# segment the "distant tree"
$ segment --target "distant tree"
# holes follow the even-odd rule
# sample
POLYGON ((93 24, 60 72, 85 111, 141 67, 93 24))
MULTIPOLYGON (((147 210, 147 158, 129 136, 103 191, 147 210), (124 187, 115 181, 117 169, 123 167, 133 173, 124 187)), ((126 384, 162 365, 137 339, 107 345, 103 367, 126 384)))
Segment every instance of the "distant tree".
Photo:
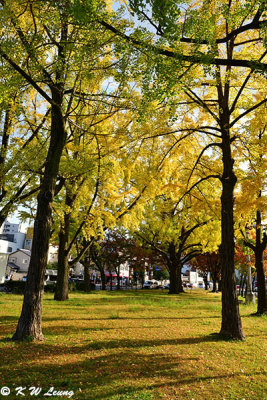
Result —
POLYGON ((160 269, 156 269, 158 268, 154 266, 153 269, 153 276, 155 280, 165 280, 169 279, 169 273, 166 268, 165 266, 160 266, 160 269))
MULTIPOLYGON (((203 271, 206 275, 208 272, 211 274, 211 278, 213 282, 213 292, 216 292, 220 287, 221 274, 221 270, 220 257, 219 252, 214 252, 210 253, 204 253, 196 256, 192 262, 190 263, 194 266, 201 271, 203 271)), ((205 287, 207 290, 207 281, 208 280, 204 279, 205 287)))

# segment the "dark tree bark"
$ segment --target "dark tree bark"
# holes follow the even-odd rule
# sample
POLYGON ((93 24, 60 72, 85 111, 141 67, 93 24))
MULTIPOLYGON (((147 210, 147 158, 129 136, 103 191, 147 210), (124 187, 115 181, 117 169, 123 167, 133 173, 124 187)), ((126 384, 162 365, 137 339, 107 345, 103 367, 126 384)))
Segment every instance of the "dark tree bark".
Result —
MULTIPOLYGON (((234 229, 234 190, 237 180, 233 169, 234 161, 232 157, 231 144, 232 143, 230 131, 230 120, 231 112, 229 107, 230 89, 230 82, 231 68, 229 65, 226 69, 229 79, 222 84, 220 68, 216 70, 217 78, 217 88, 219 112, 218 122, 220 127, 221 135, 221 144, 223 169, 223 173, 221 179, 222 186, 221 203, 221 241, 220 250, 221 272, 222 308, 222 317, 220 335, 223 337, 240 340, 244 338, 243 334, 236 287, 234 258, 235 252, 234 229)), ((234 44, 234 39, 229 42, 227 49, 227 58, 232 60, 234 44)))
POLYGON ((241 289, 243 285, 243 281, 244 277, 242 274, 240 277, 239 291, 238 292, 239 296, 241 296, 241 289))
MULTIPOLYGON (((6 169, 5 171, 6 162, 6 158, 8 150, 9 139, 10 135, 10 129, 12 121, 11 112, 12 105, 13 104, 9 103, 6 108, 2 136, 0 154, 0 191, 1 189, 0 197, 0 201, 2 201, 5 197, 7 193, 6 189, 5 188, 5 177, 6 169)), ((8 215, 9 210, 4 207, 0 212, 0 225, 1 227, 8 215)))
MULTIPOLYGON (((59 235, 58 265, 58 271, 56 287, 55 291, 54 300, 63 301, 68 299, 69 286, 68 284, 69 274, 68 251, 67 253, 68 239, 68 228, 65 222, 63 227, 61 224, 59 235)), ((66 217, 65 220, 66 223, 66 217)))
POLYGON ((117 290, 120 290, 121 289, 121 285, 120 282, 121 284, 120 277, 120 268, 118 265, 117 274, 117 290))
POLYGON ((234 219, 233 215, 234 195, 234 188, 237 180, 233 170, 233 161, 231 153, 231 142, 229 128, 229 111, 224 103, 224 110, 221 115, 222 148, 223 158, 222 192, 221 199, 221 244, 220 248, 222 275, 222 321, 220 334, 224 337, 235 339, 243 339, 244 337, 239 310, 238 300, 236 290, 234 258, 234 251, 235 247, 234 238, 234 219))
POLYGON ((105 291, 106 289, 106 278, 105 274, 104 267, 100 267, 102 268, 99 268, 101 279, 101 290, 105 291))
POLYGON ((247 284, 247 279, 245 275, 243 278, 241 289, 241 296, 244 297, 245 297, 245 293, 247 284))
POLYGON ((170 283, 169 294, 178 294, 184 292, 182 284, 181 273, 182 266, 180 260, 180 254, 176 254, 176 247, 174 243, 173 242, 169 244, 168 251, 167 265, 168 267, 170 278, 170 283))
MULTIPOLYGON (((65 211, 64 216, 64 221, 60 227, 59 238, 58 261, 58 271, 56 287, 54 299, 58 301, 64 301, 68 299, 69 287, 69 264, 68 260, 69 256, 69 250, 68 252, 69 244, 70 220, 70 213, 65 211)), ((67 207, 72 208, 74 199, 68 194, 68 192, 66 187, 66 196, 65 203, 67 207)))
POLYGON ((244 239, 244 243, 251 249, 254 251, 255 257, 255 266, 257 274, 258 294, 257 315, 267 314, 267 299, 265 278, 263 257, 264 251, 266 247, 267 243, 267 236, 265 232, 262 238, 262 221, 261 212, 258 210, 256 214, 256 241, 255 246, 251 243, 244 239))
POLYGON ((101 279, 101 290, 106 290, 106 282, 105 269, 105 265, 96 247, 92 241, 92 244, 89 251, 90 251, 90 255, 92 259, 93 262, 100 273, 101 279))
POLYGON ((6 108, 4 122, 3 131, 1 137, 2 135, 0 154, 0 182, 1 192, 0 197, 2 201, 3 196, 4 197, 5 193, 4 184, 6 159, 8 148, 10 133, 10 129, 12 121, 11 112, 12 105, 13 104, 9 103, 6 108))
POLYGON ((20 340, 29 337, 38 340, 43 340, 41 324, 42 318, 42 303, 44 284, 45 269, 46 269, 51 227, 52 223, 52 206, 60 160, 66 139, 66 134, 64 120, 61 109, 62 99, 62 92, 59 87, 52 89, 52 99, 55 105, 52 105, 51 124, 51 136, 48 153, 46 159, 43 179, 38 197, 37 212, 35 221, 31 256, 22 309, 16 331, 13 336, 13 340, 20 340))
POLYGON ((113 281, 112 272, 111 270, 109 271, 110 275, 110 286, 109 284, 110 287, 111 292, 112 290, 112 285, 113 281))
POLYGON ((83 263, 84 265, 84 291, 86 292, 90 292, 91 290, 90 270, 90 257, 86 257, 83 263))
POLYGON ((266 289, 264 269, 263 255, 266 247, 267 241, 267 236, 265 232, 262 240, 262 234, 261 230, 262 230, 261 212, 257 210, 256 225, 256 235, 255 258, 255 266, 257 274, 258 294, 258 298, 257 313, 258 315, 267 314, 267 300, 266 289))
POLYGON ((206 292, 208 289, 208 282, 207 273, 204 273, 203 278, 204 283, 205 287, 206 292))
POLYGON ((211 274, 212 279, 213 283, 213 287, 212 292, 217 292, 217 276, 214 272, 214 274, 211 274))

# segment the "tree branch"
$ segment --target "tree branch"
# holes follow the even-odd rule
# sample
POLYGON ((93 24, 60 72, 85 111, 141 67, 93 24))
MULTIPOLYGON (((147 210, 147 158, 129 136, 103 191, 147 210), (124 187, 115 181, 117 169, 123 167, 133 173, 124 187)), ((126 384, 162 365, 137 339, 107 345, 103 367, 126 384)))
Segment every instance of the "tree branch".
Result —
POLYGON ((221 143, 212 143, 208 145, 204 148, 203 149, 199 155, 191 172, 188 179, 187 184, 187 188, 189 183, 189 182, 191 178, 196 167, 205 151, 209 148, 215 146, 217 146, 221 148, 221 143))
MULTIPOLYGON (((197 64, 223 66, 243 67, 247 68, 260 70, 265 72, 267 69, 267 64, 255 61, 251 61, 240 59, 233 59, 209 58, 206 54, 188 55, 181 54, 176 52, 158 47, 144 42, 136 39, 121 32, 116 28, 110 24, 102 20, 98 20, 99 23, 107 29, 114 33, 118 36, 138 47, 144 48, 148 48, 155 53, 181 61, 197 64)), ((230 36, 234 36, 232 32, 230 36)))
POLYGON ((0 48, 0 55, 11 65, 13 69, 17 72, 29 83, 33 86, 42 97, 52 105, 56 106, 56 104, 38 84, 17 64, 0 48))
POLYGON ((229 128, 233 127, 236 123, 237 122, 246 115, 253 111, 259 107, 267 102, 267 98, 263 100, 252 107, 244 112, 240 115, 232 122, 231 121, 229 128))

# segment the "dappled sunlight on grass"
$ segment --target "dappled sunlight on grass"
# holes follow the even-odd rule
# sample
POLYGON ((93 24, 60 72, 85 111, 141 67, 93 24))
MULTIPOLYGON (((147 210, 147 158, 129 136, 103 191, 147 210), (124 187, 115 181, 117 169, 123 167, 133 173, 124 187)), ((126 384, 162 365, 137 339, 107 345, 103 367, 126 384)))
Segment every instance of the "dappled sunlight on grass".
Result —
POLYGON ((21 307, 22 297, 13 295, 1 295, 2 307, 0 311, 1 343, 1 385, 13 387, 21 385, 63 388, 75 391, 73 398, 77 400, 96 399, 127 400, 188 399, 203 400, 240 399, 253 400, 266 398, 266 318, 251 316, 256 307, 241 305, 244 329, 247 337, 245 342, 221 341, 216 334, 220 328, 220 295, 207 293, 200 290, 169 296, 166 291, 155 291, 104 292, 97 292, 90 294, 72 293, 69 301, 62 303, 54 303, 51 293, 44 296, 43 331, 47 340, 40 343, 15 343, 6 340, 14 331, 21 307))

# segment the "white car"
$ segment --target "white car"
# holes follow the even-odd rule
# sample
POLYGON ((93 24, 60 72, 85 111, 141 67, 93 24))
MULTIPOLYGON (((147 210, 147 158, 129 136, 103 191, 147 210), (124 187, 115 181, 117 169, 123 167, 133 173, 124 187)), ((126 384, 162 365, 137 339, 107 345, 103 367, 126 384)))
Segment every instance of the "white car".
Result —
POLYGON ((166 283, 163 287, 163 289, 169 289, 170 287, 170 283, 166 283))
POLYGON ((158 287, 159 283, 156 281, 152 280, 149 280, 145 281, 145 282, 143 286, 143 289, 154 289, 158 287))

